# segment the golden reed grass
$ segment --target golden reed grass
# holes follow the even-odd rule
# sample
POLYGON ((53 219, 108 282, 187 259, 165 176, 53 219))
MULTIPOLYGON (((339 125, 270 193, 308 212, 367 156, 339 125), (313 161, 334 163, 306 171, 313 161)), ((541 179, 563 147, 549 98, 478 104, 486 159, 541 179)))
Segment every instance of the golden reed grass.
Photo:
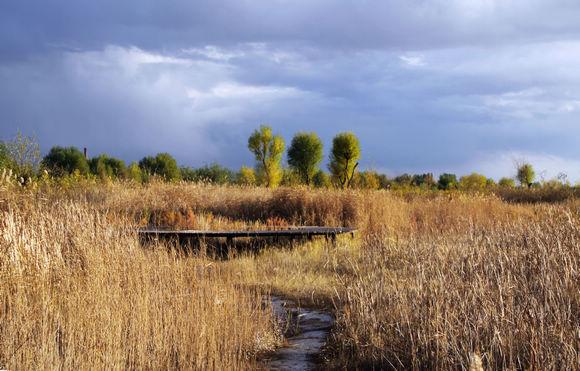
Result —
POLYGON ((251 366, 258 353, 272 349, 278 341, 270 313, 262 307, 261 292, 239 287, 236 279, 217 265, 202 259, 179 256, 162 245, 146 250, 141 248, 130 224, 119 220, 113 222, 102 213, 85 204, 64 201, 53 205, 42 204, 20 208, 11 204, 0 216, 0 368, 15 369, 156 369, 179 368, 212 369, 244 369, 251 366))
POLYGON ((0 366, 14 368, 94 367, 111 368, 229 368, 258 367, 256 356, 280 343, 270 312, 261 305, 261 296, 269 290, 334 310, 337 320, 327 352, 330 367, 473 369, 572 369, 578 365, 580 225, 580 202, 573 200, 554 205, 507 204, 495 196, 456 193, 397 195, 384 191, 323 191, 300 188, 272 190, 223 186, 155 183, 145 186, 121 183, 102 184, 39 185, 25 192, 6 189, 0 196, 3 218, 0 244, 2 284, 0 288, 0 366), (317 240, 290 249, 268 249, 256 255, 244 255, 228 261, 215 261, 200 257, 182 257, 163 246, 142 250, 130 227, 148 224, 182 228, 256 228, 268 225, 352 225, 361 228, 357 239, 341 238, 336 247, 317 240))

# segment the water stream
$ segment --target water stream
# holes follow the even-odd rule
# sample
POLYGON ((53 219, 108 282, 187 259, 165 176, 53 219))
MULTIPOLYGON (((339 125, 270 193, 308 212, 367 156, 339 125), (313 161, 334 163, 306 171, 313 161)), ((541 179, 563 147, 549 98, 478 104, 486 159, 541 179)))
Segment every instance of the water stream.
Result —
POLYGON ((286 330, 286 339, 285 346, 279 349, 266 360, 267 367, 271 370, 312 370, 316 365, 316 355, 320 353, 321 349, 325 343, 334 321, 333 317, 327 312, 306 308, 300 308, 292 301, 274 295, 271 299, 273 309, 276 316, 286 330))

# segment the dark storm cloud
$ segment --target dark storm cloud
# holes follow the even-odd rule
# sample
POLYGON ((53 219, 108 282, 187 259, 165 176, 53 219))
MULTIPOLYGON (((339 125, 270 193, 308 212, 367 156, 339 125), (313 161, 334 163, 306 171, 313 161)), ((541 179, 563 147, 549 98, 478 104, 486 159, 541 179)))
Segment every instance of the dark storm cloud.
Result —
POLYGON ((577 67, 580 60, 580 4, 575 1, 414 0, 382 1, 118 1, 4 1, 0 3, 0 137, 6 138, 18 130, 36 134, 45 150, 54 144, 88 146, 92 154, 107 152, 130 160, 159 151, 170 151, 184 164, 196 165, 216 161, 234 167, 253 161, 245 147, 248 134, 260 123, 269 123, 288 139, 298 130, 316 130, 328 146, 333 135, 339 130, 353 130, 362 139, 364 166, 394 173, 421 171, 484 171, 493 176, 510 175, 513 158, 528 157, 553 176, 559 171, 567 171, 572 179, 580 179, 580 74, 577 67))
POLYGON ((306 42, 316 47, 343 48, 347 50, 366 48, 386 48, 425 49, 463 45, 507 43, 517 41, 534 41, 577 37, 579 32, 580 5, 574 0, 530 0, 504 1, 482 0, 407 0, 375 1, 301 0, 296 1, 184 0, 159 1, 143 0, 111 1, 71 0, 35 1, 20 0, 16 1, 3 1, 0 5, 0 33, 4 52, 28 50, 34 51, 41 47, 100 48, 109 44, 134 45, 148 49, 178 48, 183 46, 217 44, 228 45, 246 42, 299 43, 306 42))

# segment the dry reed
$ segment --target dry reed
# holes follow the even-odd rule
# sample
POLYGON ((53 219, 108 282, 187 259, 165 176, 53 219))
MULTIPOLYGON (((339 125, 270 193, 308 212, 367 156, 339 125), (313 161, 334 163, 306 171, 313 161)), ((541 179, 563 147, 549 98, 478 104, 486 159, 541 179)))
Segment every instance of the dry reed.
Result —
POLYGON ((172 368, 227 368, 256 367, 256 355, 275 346, 279 340, 269 312, 260 305, 261 295, 271 291, 334 310, 338 321, 327 352, 335 360, 326 366, 436 369, 572 369, 578 365, 580 301, 579 282, 580 238, 580 203, 573 199, 557 205, 508 204, 495 195, 467 195, 460 193, 397 195, 384 191, 319 191, 302 188, 270 190, 244 187, 155 183, 148 185, 74 183, 70 185, 38 185, 27 190, 0 189, 1 232, 0 341, 0 366, 15 368, 43 367, 172 368), (320 240, 289 248, 268 250, 227 261, 214 261, 201 257, 176 255, 163 247, 141 250, 130 227, 147 224, 206 229, 259 228, 268 225, 354 225, 361 229, 357 239, 342 238, 335 247, 320 240))

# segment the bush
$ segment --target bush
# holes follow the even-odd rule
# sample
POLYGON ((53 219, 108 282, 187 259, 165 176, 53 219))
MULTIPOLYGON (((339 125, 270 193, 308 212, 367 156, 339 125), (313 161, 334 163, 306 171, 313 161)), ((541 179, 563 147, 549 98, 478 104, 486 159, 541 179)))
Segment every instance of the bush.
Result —
POLYGON ((237 175, 237 183, 241 185, 249 186, 253 186, 257 185, 257 181, 255 172, 253 168, 242 166, 240 169, 239 173, 237 175))
POLYGON ((446 190, 455 189, 458 187, 458 182, 457 178, 455 174, 448 173, 444 173, 439 176, 438 184, 438 188, 442 190, 446 190))
POLYGON ((509 188, 513 188, 515 187, 515 183, 514 179, 504 177, 499 180, 498 184, 500 187, 509 188))
POLYGON ((89 172, 89 165, 83 153, 75 147, 66 147, 54 146, 42 160, 42 166, 54 175, 59 176, 69 175, 76 171, 82 175, 87 175, 89 172))
POLYGON ((89 162, 89 167, 92 174, 98 176, 102 179, 107 179, 126 178, 127 170, 124 161, 116 158, 109 157, 105 154, 101 154, 100 156, 92 158, 89 162))
POLYGON ((141 169, 137 163, 136 162, 132 162, 128 167, 126 172, 126 176, 127 178, 136 182, 142 182, 143 180, 141 169))
POLYGON ((467 191, 482 191, 486 189, 487 183, 487 178, 483 175, 477 173, 473 173, 466 176, 461 177, 459 183, 459 189, 467 191))
POLYGON ((194 169, 187 167, 182 167, 180 170, 182 179, 187 181, 200 182, 208 182, 221 185, 235 182, 236 174, 231 170, 216 164, 212 164, 200 168, 194 169))
POLYGON ((139 162, 139 166, 144 173, 148 175, 152 175, 159 176, 168 181, 172 181, 179 180, 181 175, 176 161, 170 154, 166 153, 160 153, 153 157, 149 156, 144 158, 139 162))

